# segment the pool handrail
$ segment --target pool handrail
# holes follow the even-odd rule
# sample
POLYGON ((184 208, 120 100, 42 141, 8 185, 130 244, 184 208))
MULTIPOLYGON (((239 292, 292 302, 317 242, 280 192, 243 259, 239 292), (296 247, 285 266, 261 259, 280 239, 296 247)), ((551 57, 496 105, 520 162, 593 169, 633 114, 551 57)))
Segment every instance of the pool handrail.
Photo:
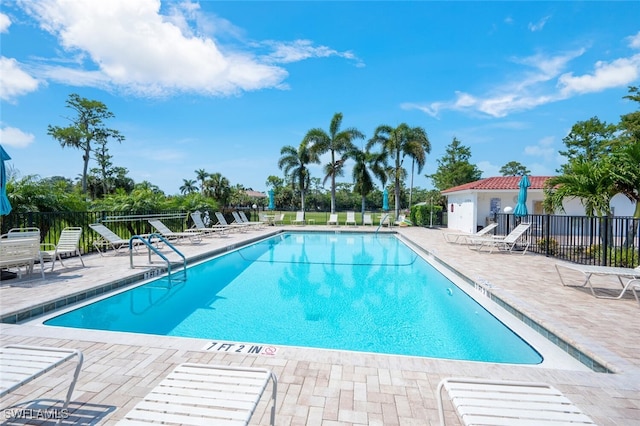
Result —
POLYGON ((152 263, 151 258, 151 251, 152 251, 164 260, 167 264, 167 272, 169 281, 171 282, 171 263, 168 258, 159 251, 153 244, 153 237, 156 237, 181 257, 183 262, 183 267, 184 279, 186 282, 186 257, 174 246, 165 238, 161 235, 157 233, 148 234, 147 240, 144 236, 136 235, 132 236, 129 241, 129 247, 130 267, 134 269, 133 260, 133 240, 140 240, 148 249, 148 260, 150 264, 152 263))
MULTIPOLYGON (((381 219, 379 225, 374 233, 377 234, 379 230, 385 222, 387 218, 388 218, 390 214, 388 213, 383 217, 381 219)), ((391 226, 390 223, 389 221, 389 226, 391 226)))

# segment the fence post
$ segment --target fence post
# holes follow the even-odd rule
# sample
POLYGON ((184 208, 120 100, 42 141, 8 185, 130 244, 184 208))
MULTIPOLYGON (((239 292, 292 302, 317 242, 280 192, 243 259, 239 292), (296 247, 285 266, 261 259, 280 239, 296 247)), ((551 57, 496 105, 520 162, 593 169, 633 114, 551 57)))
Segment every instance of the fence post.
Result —
POLYGON ((549 258, 550 252, 549 254, 550 240, 550 218, 549 214, 545 214, 543 217, 543 227, 545 246, 545 256, 549 258))
POLYGON ((608 250, 610 234, 609 231, 609 216, 602 216, 601 229, 601 235, 603 236, 602 241, 602 245, 601 266, 608 266, 608 250))

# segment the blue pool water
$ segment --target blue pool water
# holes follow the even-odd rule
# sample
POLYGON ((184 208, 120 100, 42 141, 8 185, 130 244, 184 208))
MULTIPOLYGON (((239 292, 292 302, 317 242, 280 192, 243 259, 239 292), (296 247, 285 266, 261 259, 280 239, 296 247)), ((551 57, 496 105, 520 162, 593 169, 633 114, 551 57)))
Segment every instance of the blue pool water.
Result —
POLYGON ((536 364, 543 360, 535 350, 394 236, 350 233, 291 233, 278 235, 189 268, 187 282, 179 283, 162 278, 47 320, 47 325, 198 338, 275 345, 284 345, 505 363, 536 364))

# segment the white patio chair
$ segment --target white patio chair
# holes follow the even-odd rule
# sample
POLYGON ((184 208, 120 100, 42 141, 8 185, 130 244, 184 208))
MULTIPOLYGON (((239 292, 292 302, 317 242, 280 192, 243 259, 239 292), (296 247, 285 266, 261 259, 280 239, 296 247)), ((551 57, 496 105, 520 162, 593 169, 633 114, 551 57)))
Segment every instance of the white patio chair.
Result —
POLYGON ((226 227, 229 229, 235 229, 245 233, 248 228, 248 224, 237 223, 233 223, 229 224, 224 216, 221 212, 215 212, 215 215, 218 221, 217 225, 226 227))
MULTIPOLYGON (((0 397, 4 396, 75 357, 77 357, 77 362, 73 378, 68 388, 62 409, 66 411, 71 398, 83 363, 83 355, 81 351, 73 349, 16 345, 10 345, 0 349, 0 397)), ((63 420, 62 415, 56 423, 60 424, 63 420)), ((52 381, 57 382, 57 378, 52 381)))
POLYGON ((441 426, 445 426, 444 408, 442 394, 443 389, 447 393, 453 406, 459 415, 461 422, 465 425, 568 425, 594 425, 596 424, 558 390, 551 386, 543 383, 489 380, 462 378, 448 378, 442 380, 437 387, 437 401, 441 426))
POLYGON ((81 255, 81 251, 79 245, 82 232, 82 227, 67 227, 62 230, 57 244, 47 243, 42 243, 41 255, 52 260, 51 271, 54 270, 56 259, 60 260, 60 265, 64 266, 61 255, 77 255, 79 258, 83 267, 85 266, 84 262, 81 255))
POLYGON ((346 216, 345 225, 351 224, 355 226, 357 226, 356 220, 355 217, 355 212, 351 211, 346 212, 346 216))
MULTIPOLYGON (((495 248, 512 253, 518 242, 524 235, 531 225, 528 223, 521 223, 506 236, 483 237, 477 238, 475 237, 469 238, 470 248, 480 251, 487 246, 490 250, 491 254, 495 248)), ((526 240, 522 254, 525 254, 531 242, 526 240)))
POLYGON ((193 227, 191 228, 201 232, 205 235, 217 235, 224 236, 227 234, 230 227, 223 225, 219 225, 207 226, 201 216, 201 212, 195 211, 190 214, 191 217, 194 223, 193 227))
POLYGON ((446 233, 442 233, 446 241, 451 243, 468 242, 469 238, 474 238, 486 236, 490 232, 496 228, 498 224, 494 222, 484 227, 475 233, 454 232, 446 233))
POLYGON ((369 213, 365 213, 363 216, 363 225, 366 225, 373 226, 373 222, 372 215, 369 213))
POLYGON ((292 220, 291 224, 303 225, 306 223, 305 218, 304 211, 298 211, 300 212, 296 212, 296 216, 294 220, 292 220))
POLYGON ((33 273, 35 262, 38 259, 40 266, 42 279, 45 279, 44 270, 44 263, 41 255, 39 238, 4 238, 0 239, 0 268, 10 269, 12 268, 17 269, 18 278, 22 278, 22 268, 24 267, 26 273, 30 274, 33 273))
POLYGON ((243 223, 250 224, 251 224, 258 227, 262 227, 266 226, 269 222, 268 220, 263 220, 261 215, 261 220, 259 221, 250 221, 246 215, 244 211, 239 211, 238 213, 243 223))
POLYGON ((635 268, 614 267, 591 265, 586 265, 563 263, 556 263, 555 267, 561 282, 563 286, 574 287, 583 287, 588 286, 593 296, 597 298, 608 299, 621 299, 624 295, 633 285, 637 283, 640 278, 640 265, 635 268), (596 293, 595 288, 591 280, 594 275, 597 276, 607 276, 617 278, 622 288, 620 292, 615 296, 609 296, 596 293), (584 277, 584 281, 579 285, 572 285, 566 283, 561 272, 562 267, 582 273, 584 277), (622 278, 629 278, 629 281, 625 284, 622 278))
MULTIPOLYGON (((103 256, 103 251, 107 251, 104 249, 113 249, 116 256, 121 253, 123 248, 129 248, 129 240, 122 238, 103 224, 96 223, 87 225, 93 230, 100 235, 101 238, 94 240, 93 245, 101 256, 103 256)), ((142 243, 138 240, 134 240, 134 246, 142 243)))
POLYGON ((163 223, 157 219, 149 219, 148 221, 158 232, 161 235, 168 240, 176 242, 186 238, 190 240, 190 242, 195 243, 199 243, 202 239, 202 231, 192 229, 187 231, 179 232, 175 232, 171 230, 163 223))
POLYGON ((225 424, 244 425, 248 424, 269 382, 272 381, 270 424, 275 426, 275 416, 277 389, 277 378, 270 370, 258 368, 223 366, 203 364, 184 363, 179 365, 135 406, 124 417, 119 424, 134 424, 138 425, 164 423, 187 425, 218 425, 225 424))
POLYGON ((329 218, 327 222, 327 225, 333 225, 337 226, 339 225, 338 218, 338 214, 330 214, 329 218))

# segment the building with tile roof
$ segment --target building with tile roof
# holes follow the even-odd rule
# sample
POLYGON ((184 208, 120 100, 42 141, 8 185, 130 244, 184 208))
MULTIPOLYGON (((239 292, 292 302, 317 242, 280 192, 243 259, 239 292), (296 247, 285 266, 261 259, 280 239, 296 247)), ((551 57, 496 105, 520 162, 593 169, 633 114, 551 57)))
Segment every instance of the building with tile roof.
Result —
MULTIPOLYGON (((493 218, 495 212, 504 212, 507 207, 514 208, 517 203, 519 188, 520 176, 501 176, 482 179, 447 189, 440 192, 447 197, 448 227, 465 232, 474 232, 478 229, 487 225, 493 218)), ((527 209, 530 214, 543 214, 544 182, 552 176, 529 176, 530 186, 527 192, 527 209)), ((612 200, 611 204, 615 216, 633 216, 635 205, 622 195, 618 193, 612 200)), ((585 214, 584 205, 577 199, 571 199, 564 202, 564 211, 554 213, 580 216, 585 214)))

